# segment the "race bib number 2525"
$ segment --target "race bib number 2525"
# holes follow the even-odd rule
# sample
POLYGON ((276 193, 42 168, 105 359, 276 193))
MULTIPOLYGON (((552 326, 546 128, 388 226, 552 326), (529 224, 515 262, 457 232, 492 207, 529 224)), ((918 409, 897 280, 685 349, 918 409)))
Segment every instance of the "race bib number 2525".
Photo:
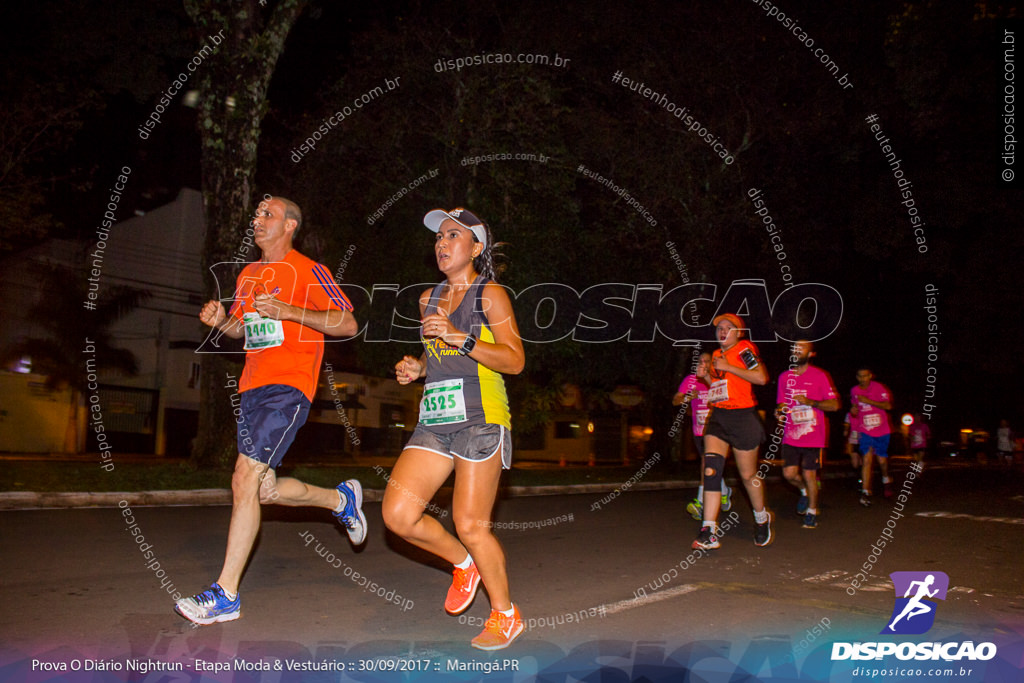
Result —
POLYGON ((462 422, 467 419, 462 379, 452 379, 428 383, 425 387, 420 408, 420 423, 426 425, 432 425, 462 422))

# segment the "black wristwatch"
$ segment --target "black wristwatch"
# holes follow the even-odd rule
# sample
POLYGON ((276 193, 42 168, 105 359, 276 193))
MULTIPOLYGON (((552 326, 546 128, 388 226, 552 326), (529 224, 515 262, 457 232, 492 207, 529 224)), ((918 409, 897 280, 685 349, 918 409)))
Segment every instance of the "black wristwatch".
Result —
POLYGON ((458 350, 459 354, 464 356, 470 354, 473 350, 477 342, 477 338, 471 334, 466 336, 466 337, 462 345, 458 350))

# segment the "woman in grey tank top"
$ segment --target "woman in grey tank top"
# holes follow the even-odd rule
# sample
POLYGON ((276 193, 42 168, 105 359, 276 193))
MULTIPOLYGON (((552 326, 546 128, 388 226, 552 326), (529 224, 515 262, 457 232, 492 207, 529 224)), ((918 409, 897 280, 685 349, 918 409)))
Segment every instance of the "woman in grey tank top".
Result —
POLYGON ((449 614, 458 615, 470 607, 482 580, 490 599, 491 611, 482 631, 470 644, 481 650, 502 650, 524 631, 524 624, 518 609, 510 599, 504 552, 492 532, 492 515, 501 469, 511 466, 510 419, 502 375, 521 373, 526 360, 510 300, 505 290, 494 282, 493 241, 486 224, 466 209, 430 211, 424 218, 425 225, 436 233, 435 256, 445 281, 420 295, 421 335, 425 352, 418 358, 408 355, 396 364, 396 379, 403 385, 424 377, 426 381, 418 424, 391 473, 383 503, 383 519, 389 529, 411 543, 451 562, 455 569, 444 607, 449 614), (449 533, 436 518, 425 513, 431 499, 454 470, 453 515, 457 537, 449 533))

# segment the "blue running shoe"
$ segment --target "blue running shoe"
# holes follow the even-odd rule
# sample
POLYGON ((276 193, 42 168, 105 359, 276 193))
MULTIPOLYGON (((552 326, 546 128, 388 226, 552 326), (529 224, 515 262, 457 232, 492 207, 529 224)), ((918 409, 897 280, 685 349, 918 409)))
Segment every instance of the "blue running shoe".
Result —
POLYGON ((340 495, 345 501, 344 507, 340 510, 335 510, 333 514, 345 528, 352 544, 358 546, 365 541, 367 534, 367 521, 361 508, 363 499, 362 488, 360 482, 354 479, 349 479, 336 487, 340 495))
POLYGON ((800 495, 796 509, 797 515, 804 515, 809 507, 809 498, 805 495, 800 495))
POLYGON ((804 517, 803 528, 813 529, 817 527, 817 515, 812 513, 806 513, 804 517))
POLYGON ((181 599, 176 602, 175 609, 177 613, 196 624, 207 625, 214 623, 235 620, 240 617, 240 595, 236 595, 235 600, 230 600, 218 583, 213 583, 210 589, 191 597, 181 599))

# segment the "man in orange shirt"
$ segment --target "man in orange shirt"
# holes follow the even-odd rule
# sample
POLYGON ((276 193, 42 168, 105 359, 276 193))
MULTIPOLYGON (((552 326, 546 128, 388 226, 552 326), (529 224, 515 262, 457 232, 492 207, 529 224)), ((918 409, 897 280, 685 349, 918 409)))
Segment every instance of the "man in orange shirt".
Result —
POLYGON ((358 329, 350 303, 324 267, 296 251, 291 244, 302 219, 300 208, 288 199, 268 196, 261 202, 252 223, 255 242, 262 252, 260 261, 248 264, 237 279, 234 303, 228 313, 220 301, 211 300, 200 310, 200 321, 234 339, 245 338, 246 360, 239 386, 242 408, 236 412, 238 455, 232 479, 233 504, 224 563, 219 577, 209 590, 177 601, 175 610, 190 621, 204 625, 240 617, 239 584, 260 527, 261 504, 319 507, 332 510, 346 529, 352 543, 361 544, 366 538, 366 518, 361 510, 362 490, 358 480, 348 480, 332 490, 311 486, 293 478, 276 478, 275 470, 308 415, 323 354, 324 335, 353 336, 358 329))

